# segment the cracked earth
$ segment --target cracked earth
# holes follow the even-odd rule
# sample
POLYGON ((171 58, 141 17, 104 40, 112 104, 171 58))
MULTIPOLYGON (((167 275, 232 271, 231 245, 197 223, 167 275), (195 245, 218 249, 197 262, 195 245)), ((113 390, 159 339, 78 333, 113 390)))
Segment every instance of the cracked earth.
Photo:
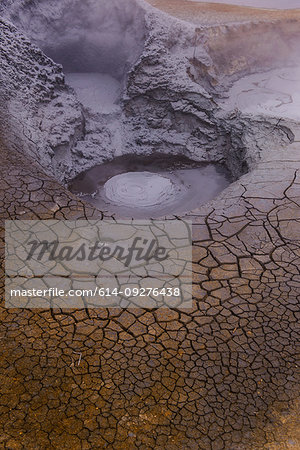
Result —
MULTIPOLYGON (((164 310, 17 310, 5 308, 3 288, 1 292, 0 359, 0 422, 1 426, 0 449, 93 449, 97 448, 120 449, 277 449, 300 449, 299 422, 299 352, 300 242, 300 128, 295 120, 289 127, 294 137, 292 144, 273 146, 272 151, 264 150, 253 170, 231 185, 214 201, 186 215, 193 223, 193 287, 194 307, 188 311, 164 310)), ((1 245, 4 249, 4 219, 90 219, 103 218, 104 214, 73 195, 27 154, 17 140, 9 140, 2 125, 0 139, 1 161, 0 171, 1 245)), ((1 279, 4 283, 4 263, 2 251, 1 279)))

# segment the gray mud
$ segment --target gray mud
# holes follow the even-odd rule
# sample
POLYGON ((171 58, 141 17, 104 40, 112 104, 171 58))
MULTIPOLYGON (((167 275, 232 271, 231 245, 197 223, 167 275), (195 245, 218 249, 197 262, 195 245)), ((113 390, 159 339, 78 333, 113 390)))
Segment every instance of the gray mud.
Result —
POLYGON ((69 185, 71 191, 104 211, 115 213, 115 217, 150 218, 181 214, 194 209, 211 200, 231 183, 230 172, 220 164, 209 164, 192 161, 184 157, 158 154, 146 157, 134 155, 127 155, 119 157, 110 162, 98 165, 76 177, 69 185), (128 186, 116 185, 115 199, 107 197, 105 186, 110 179, 110 186, 115 178, 117 184, 121 174, 127 174, 129 179, 128 186), (150 191, 144 174, 158 174, 162 183, 162 190, 158 190, 160 182, 158 177, 154 178, 155 182, 150 191), (135 182, 133 188, 130 182, 130 173, 140 173, 140 178, 138 186, 135 182), (163 192, 163 182, 166 178, 170 180, 170 191, 163 192), (123 197, 123 204, 119 199, 123 197), (129 206, 130 202, 133 206, 129 206))

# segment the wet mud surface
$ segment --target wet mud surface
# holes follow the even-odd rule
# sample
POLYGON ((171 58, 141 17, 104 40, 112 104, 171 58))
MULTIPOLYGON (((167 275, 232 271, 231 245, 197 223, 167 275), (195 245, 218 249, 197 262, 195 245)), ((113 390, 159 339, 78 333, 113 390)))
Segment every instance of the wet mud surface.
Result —
MULTIPOLYGON (((0 181, 1 240, 0 371, 0 447, 6 449, 168 449, 239 450, 300 449, 299 424, 299 399, 300 241, 300 129, 297 123, 290 124, 294 142, 288 145, 272 141, 252 170, 219 194, 218 198, 181 217, 193 221, 193 308, 185 312, 139 309, 127 310, 42 310, 6 309, 4 302, 4 219, 64 219, 68 220, 104 218, 103 212, 73 194, 42 169, 43 160, 38 158, 45 141, 35 133, 37 126, 28 112, 30 127, 16 115, 20 106, 11 102, 25 76, 36 81, 23 88, 23 102, 27 105, 41 89, 37 73, 49 80, 62 80, 59 70, 51 70, 50 63, 21 36, 16 45, 11 37, 17 33, 9 24, 6 45, 1 54, 7 76, 5 98, 1 90, 0 181), (32 76, 30 58, 44 62, 43 73, 38 67, 32 76), (8 122, 4 106, 10 106, 10 117, 16 117, 15 122, 8 122), (25 137, 33 149, 30 155, 24 144, 25 137), (7 58, 7 53, 18 56, 17 62, 7 58), (28 53, 19 53, 25 42, 28 53)), ((200 12, 198 5, 182 9, 182 2, 160 0, 158 6, 190 21, 210 23, 227 20, 220 7, 210 17, 208 7, 200 12)), ((45 117, 50 125, 65 103, 74 103, 68 91, 63 98, 54 96, 53 82, 49 83, 42 101, 51 105, 45 117)), ((153 75, 151 88, 156 89, 155 57, 148 56, 146 69, 153 75)), ((194 111, 188 101, 175 97, 175 106, 194 111)), ((80 105, 69 117, 69 123, 74 124, 81 113, 80 105)), ((68 140, 75 129, 71 127, 66 137, 60 128, 54 132, 68 140)), ((257 19, 258 13, 251 10, 242 20, 257 19)), ((239 12, 228 21, 234 22, 241 17, 239 12)), ((253 131, 247 138, 250 142, 256 137, 253 131)), ((221 44, 216 53, 225 53, 221 44)), ((298 16, 287 12, 292 21, 298 16)), ((156 109, 162 99, 157 95, 156 109)), ((274 132, 278 117, 269 133, 274 132)), ((140 112, 146 108, 142 101, 140 112)), ((64 151, 59 140, 59 151, 64 151)))
MULTIPOLYGON (((289 410, 289 402, 295 399, 299 377, 297 357, 299 322, 298 221, 300 216, 298 174, 293 160, 300 152, 295 143, 291 152, 285 155, 284 170, 278 173, 277 162, 265 162, 249 179, 243 178, 243 190, 238 183, 219 205, 205 207, 191 217, 194 223, 194 309, 185 312, 150 310, 113 311, 105 310, 73 311, 6 310, 3 304, 1 311, 1 441, 4 448, 114 448, 128 448, 263 449, 271 441, 274 448, 283 448, 281 428, 287 419, 291 425, 285 432, 290 440, 298 445, 294 413, 289 410)), ((97 217, 100 213, 86 206, 38 170, 33 171, 23 158, 2 147, 2 218, 47 218, 68 219, 97 217)))
POLYGON ((119 82, 111 76, 107 74, 95 73, 75 73, 66 73, 66 83, 70 85, 75 91, 79 100, 84 107, 89 109, 93 112, 107 114, 118 111, 118 102, 120 95, 121 87, 119 82))
POLYGON ((84 200, 104 211, 108 211, 116 217, 150 218, 181 214, 192 210, 213 199, 222 190, 230 184, 231 178, 229 171, 220 164, 211 164, 195 162, 183 157, 159 154, 147 157, 134 155, 123 156, 93 168, 76 177, 69 185, 70 190, 84 200), (150 176, 154 177, 153 183, 150 176), (117 177, 123 174, 123 178, 117 177))

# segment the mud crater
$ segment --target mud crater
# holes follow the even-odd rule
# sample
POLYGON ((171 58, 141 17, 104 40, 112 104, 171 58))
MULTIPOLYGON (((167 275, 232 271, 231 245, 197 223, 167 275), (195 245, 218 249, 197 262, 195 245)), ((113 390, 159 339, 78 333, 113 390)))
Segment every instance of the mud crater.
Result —
POLYGON ((230 172, 223 165, 199 163, 192 161, 185 157, 159 154, 146 157, 131 155, 122 156, 104 164, 94 167, 76 177, 69 185, 70 190, 103 211, 107 211, 123 217, 138 218, 153 218, 167 215, 185 213, 198 207, 202 204, 212 199, 222 190, 230 184, 231 180, 230 172))
POLYGON ((135 217, 154 217, 188 212, 211 200, 230 183, 254 168, 263 150, 274 143, 282 145, 294 139, 288 129, 275 118, 242 115, 235 105, 227 102, 203 80, 202 86, 197 79, 197 63, 195 56, 195 30, 183 24, 163 23, 134 0, 87 1, 84 5, 78 0, 61 1, 31 1, 10 4, 8 17, 21 29, 25 30, 31 41, 56 63, 61 64, 66 84, 54 86, 53 98, 41 128, 47 144, 39 149, 45 169, 79 196, 101 209, 117 215, 135 217), (61 98, 63 89, 65 97, 61 98))

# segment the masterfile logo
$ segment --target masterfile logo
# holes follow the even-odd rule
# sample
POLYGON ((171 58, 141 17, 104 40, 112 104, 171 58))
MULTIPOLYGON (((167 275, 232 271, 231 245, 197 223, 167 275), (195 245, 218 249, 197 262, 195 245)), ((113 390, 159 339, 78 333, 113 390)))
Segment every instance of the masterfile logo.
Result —
POLYGON ((149 240, 136 237, 131 246, 127 249, 119 245, 108 245, 98 240, 94 245, 88 246, 85 242, 77 246, 73 246, 67 245, 60 248, 60 244, 59 240, 51 242, 34 240, 28 243, 29 251, 26 261, 32 260, 35 255, 40 262, 47 253, 49 261, 83 261, 87 259, 89 261, 94 261, 98 259, 104 262, 116 258, 120 261, 123 261, 125 266, 129 267, 133 260, 140 261, 151 261, 151 259, 158 261, 158 262, 166 260, 169 257, 167 248, 158 246, 156 239, 149 240))
POLYGON ((134 221, 44 221, 6 221, 6 307, 35 308, 96 308, 100 307, 187 308, 192 307, 192 259, 191 224, 181 220, 157 221, 152 220, 134 221))

